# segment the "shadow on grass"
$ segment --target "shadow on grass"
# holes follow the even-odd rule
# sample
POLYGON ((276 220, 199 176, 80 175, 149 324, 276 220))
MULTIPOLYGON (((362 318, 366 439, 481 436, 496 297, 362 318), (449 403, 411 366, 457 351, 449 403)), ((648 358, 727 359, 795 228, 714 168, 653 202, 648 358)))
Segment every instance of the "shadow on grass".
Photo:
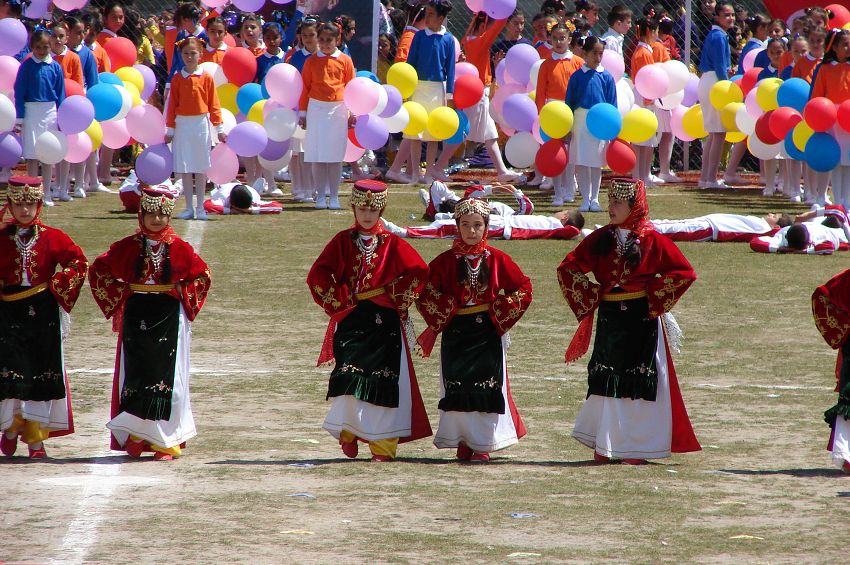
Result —
POLYGON ((767 469, 763 470, 745 469, 718 469, 719 472, 737 475, 754 476, 766 476, 783 475, 801 478, 826 477, 833 477, 844 476, 844 474, 840 469, 834 468, 813 468, 809 469, 797 468, 795 469, 767 469))
POLYGON ((125 455, 118 454, 114 455, 101 457, 81 457, 59 458, 49 457, 45 459, 40 459, 34 460, 25 455, 0 458, 0 465, 7 464, 13 464, 18 465, 22 464, 43 465, 110 465, 152 460, 152 458, 142 459, 132 459, 125 455))
MULTIPOLYGON (((592 460, 580 461, 526 461, 514 459, 505 459, 493 458, 488 464, 461 462, 454 459, 401 457, 392 461, 395 463, 433 465, 447 465, 452 464, 472 467, 477 466, 487 467, 494 466, 527 466, 573 468, 603 466, 592 460)), ((210 465, 240 465, 273 466, 290 466, 297 467, 305 465, 319 466, 354 463, 371 463, 367 457, 361 457, 356 459, 341 458, 319 459, 290 459, 248 460, 232 459, 206 462, 210 465)))

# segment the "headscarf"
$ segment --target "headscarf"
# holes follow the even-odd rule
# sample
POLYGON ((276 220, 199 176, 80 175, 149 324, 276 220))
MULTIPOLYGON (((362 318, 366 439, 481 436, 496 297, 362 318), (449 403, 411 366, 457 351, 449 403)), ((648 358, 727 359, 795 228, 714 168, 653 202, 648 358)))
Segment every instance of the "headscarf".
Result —
POLYGON ((138 216, 139 228, 138 232, 145 236, 149 240, 171 244, 177 236, 170 223, 160 231, 153 231, 149 230, 144 226, 143 217, 145 213, 155 213, 159 212, 170 217, 172 216, 174 208, 176 204, 176 198, 173 192, 161 187, 146 187, 141 190, 141 196, 138 216))
POLYGON ((488 202, 478 198, 464 198, 457 203, 454 213, 454 218, 458 225, 459 231, 459 221, 462 216, 473 214, 478 214, 482 216, 485 222, 485 230, 482 239, 477 243, 473 245, 466 244, 459 233, 453 243, 452 250, 457 257, 469 255, 478 255, 484 252, 487 244, 487 239, 490 211, 490 206, 488 202))
POLYGON ((620 200, 633 201, 630 212, 625 221, 615 227, 628 230, 634 233, 637 237, 641 237, 647 233, 655 229, 649 217, 649 211, 644 182, 640 180, 625 178, 613 179, 609 188, 609 199, 614 198, 620 200))

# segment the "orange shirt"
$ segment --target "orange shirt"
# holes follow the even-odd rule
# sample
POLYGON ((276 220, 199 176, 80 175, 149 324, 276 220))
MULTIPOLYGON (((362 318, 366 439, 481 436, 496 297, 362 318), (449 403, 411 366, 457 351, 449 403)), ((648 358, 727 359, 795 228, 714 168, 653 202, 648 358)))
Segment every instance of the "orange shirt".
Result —
POLYGON ((252 53, 254 57, 257 57, 265 52, 266 48, 265 44, 262 40, 258 41, 256 47, 251 47, 243 40, 241 43, 241 47, 248 49, 252 53))
POLYGON ((105 44, 111 39, 117 37, 117 34, 108 30, 104 29, 96 36, 96 40, 100 45, 101 47, 105 47, 105 44))
POLYGON ((227 51, 228 47, 223 41, 222 46, 217 49, 207 46, 201 56, 201 63, 206 62, 212 62, 220 65, 227 51))
POLYGON ((791 74, 791 78, 802 78, 811 84, 814 72, 816 68, 820 63, 822 59, 820 58, 815 58, 808 54, 795 61, 791 74))
POLYGON ((98 73, 103 72, 111 72, 111 62, 103 47, 96 41, 91 45, 87 45, 92 52, 95 58, 98 73))
POLYGON ((313 99, 326 102, 335 101, 341 101, 346 84, 355 78, 355 67, 350 57, 338 50, 332 55, 326 55, 320 51, 306 59, 302 70, 303 88, 299 106, 300 111, 306 111, 309 99, 313 99))
POLYGON ((816 79, 812 87, 811 98, 820 97, 825 97, 838 104, 850 99, 850 63, 846 62, 844 63, 830 62, 832 63, 822 64, 819 68, 816 79))
POLYGON ((406 26, 399 39, 396 51, 396 56, 393 62, 406 62, 407 60, 411 44, 414 36, 418 30, 418 29, 412 26, 406 26))
POLYGON ((214 81, 212 76, 197 69, 194 73, 187 75, 185 70, 177 73, 172 78, 166 118, 166 124, 168 128, 174 128, 176 123, 176 116, 193 116, 209 114, 210 122, 215 126, 222 124, 221 109, 214 81))
POLYGON ((662 63, 671 60, 671 56, 668 47, 664 43, 659 40, 655 40, 651 46, 653 55, 654 62, 658 63, 662 63))
POLYGON ((551 46, 547 41, 538 46, 537 49, 540 58, 544 59, 548 59, 552 54, 552 50, 551 46))
POLYGON ((781 57, 780 64, 778 69, 778 73, 781 73, 785 68, 793 63, 793 56, 789 48, 781 57))
POLYGON ((566 92, 570 78, 574 72, 581 68, 585 61, 571 52, 566 52, 563 57, 555 53, 543 63, 539 71, 535 100, 539 112, 548 100, 556 100, 565 101, 566 92))
POLYGON ((81 62, 78 55, 74 52, 66 47, 63 54, 59 55, 51 53, 53 59, 59 63, 62 68, 65 78, 72 80, 83 86, 84 82, 81 62))
POLYGON ((640 41, 632 54, 631 61, 631 70, 630 74, 633 79, 637 76, 640 69, 645 66, 656 62, 653 56, 653 51, 651 46, 640 41))
POLYGON ((466 36, 463 40, 463 46, 467 61, 475 66, 479 72, 479 77, 485 86, 489 86, 492 82, 492 78, 490 50, 494 42, 499 36, 507 23, 507 19, 493 21, 480 36, 466 36))

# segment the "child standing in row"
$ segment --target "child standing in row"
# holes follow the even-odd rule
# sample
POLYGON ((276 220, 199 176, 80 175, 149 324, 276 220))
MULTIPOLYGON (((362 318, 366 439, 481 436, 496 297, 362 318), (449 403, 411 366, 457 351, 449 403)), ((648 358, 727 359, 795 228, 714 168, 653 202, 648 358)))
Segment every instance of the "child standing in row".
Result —
MULTIPOLYGON (((255 82, 262 84, 266 75, 273 66, 284 62, 284 53, 281 47, 283 39, 283 30, 280 24, 276 22, 268 22, 263 27, 263 38, 266 49, 262 54, 256 57, 257 67, 255 82)), ((279 189, 275 180, 275 172, 264 168, 257 157, 245 158, 246 166, 246 177, 261 194, 267 194, 273 196, 282 196, 283 192, 279 189)))
POLYGON ((609 28, 601 38, 604 43, 605 49, 611 50, 617 53, 621 56, 624 56, 624 45, 625 36, 631 28, 632 18, 632 13, 629 8, 621 4, 617 4, 611 8, 607 15, 607 20, 609 28))
POLYGON ((205 23, 206 35, 208 39, 208 43, 201 57, 201 63, 210 62, 220 65, 223 60, 228 48, 227 44, 224 40, 227 34, 227 25, 225 20, 220 17, 214 17, 208 19, 205 23))
MULTIPOLYGON (((296 202, 313 203, 314 186, 311 165, 304 162, 303 139, 293 136, 290 145, 290 150, 292 154, 289 166, 292 184, 292 192, 296 202)), ((307 17, 298 23, 296 34, 299 40, 300 48, 292 50, 287 54, 286 62, 292 65, 303 75, 303 69, 306 59, 318 51, 318 27, 321 22, 316 17, 307 17)))
MULTIPOLYGON (((642 68, 655 63, 652 46, 657 38, 658 23, 653 20, 642 18, 635 24, 635 32, 638 42, 632 54, 631 61, 631 76, 636 78, 642 68)), ((658 134, 654 134, 648 141, 632 144, 636 155, 636 162, 633 176, 641 180, 645 186, 653 186, 650 180, 651 170, 655 148, 658 144, 658 134)), ((648 109, 654 112, 655 106, 652 100, 644 99, 639 93, 635 92, 635 106, 648 109)), ((661 124, 659 119, 659 131, 661 124)))
MULTIPOLYGON (((84 81, 82 63, 76 53, 67 47, 69 27, 65 21, 54 24, 51 28, 51 49, 54 60, 59 63, 63 70, 64 78, 72 81, 84 88, 84 81)), ((58 199, 63 202, 71 201, 70 188, 70 174, 71 164, 63 159, 57 166, 56 183, 58 190, 58 199)), ((82 197, 86 196, 84 191, 80 191, 77 196, 82 197)))

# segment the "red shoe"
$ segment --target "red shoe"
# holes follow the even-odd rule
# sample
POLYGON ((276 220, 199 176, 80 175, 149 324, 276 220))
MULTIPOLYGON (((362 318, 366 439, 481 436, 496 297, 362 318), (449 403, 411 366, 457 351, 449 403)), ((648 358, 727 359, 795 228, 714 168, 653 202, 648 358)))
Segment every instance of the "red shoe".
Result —
POLYGON ((132 458, 140 458, 140 457, 144 450, 144 441, 136 441, 128 438, 124 446, 128 456, 132 458))
POLYGON ((43 459, 47 458, 46 450, 43 445, 37 449, 29 448, 29 459, 43 459))
POLYGON ((647 461, 644 459, 625 459, 624 458, 623 463, 627 465, 646 465, 647 461))
POLYGON ((174 457, 170 454, 157 451, 155 451, 153 459, 156 461, 170 461, 174 459, 174 457))
POLYGON ((456 458, 462 461, 469 461, 472 456, 474 452, 465 444, 461 442, 457 447, 456 458))
POLYGON ((371 462, 380 462, 384 463, 388 462, 392 462, 393 459, 391 457, 380 455, 373 455, 371 459, 371 462))
POLYGON ((601 464, 606 464, 611 463, 611 458, 600 454, 594 451, 594 461, 601 464))
POLYGON ((845 460, 842 466, 842 469, 844 473, 850 475, 850 461, 845 460))
POLYGON ((349 458, 353 459, 357 457, 358 453, 358 443, 356 439, 352 442, 345 442, 341 440, 339 442, 342 450, 345 455, 349 458))
POLYGON ((2 439, 0 439, 0 451, 4 455, 9 457, 13 456, 16 451, 18 438, 17 434, 14 438, 8 438, 5 432, 0 432, 0 435, 2 435, 2 439))
POLYGON ((480 453, 474 452, 469 459, 470 462, 475 463, 486 463, 490 461, 489 453, 480 453))

